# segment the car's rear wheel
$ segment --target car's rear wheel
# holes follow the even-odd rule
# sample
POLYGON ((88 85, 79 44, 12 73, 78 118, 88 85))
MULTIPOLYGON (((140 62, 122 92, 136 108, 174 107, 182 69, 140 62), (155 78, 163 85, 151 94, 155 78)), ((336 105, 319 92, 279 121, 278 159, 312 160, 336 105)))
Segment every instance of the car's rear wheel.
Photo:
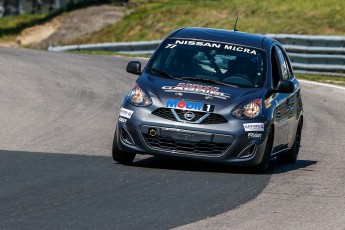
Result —
POLYGON ((260 163, 254 167, 255 172, 259 173, 263 173, 267 172, 270 167, 271 155, 272 154, 273 140, 274 137, 272 129, 270 129, 267 139, 267 140, 263 157, 260 163))
POLYGON ((280 163, 294 164, 296 161, 298 157, 300 147, 301 139, 302 125, 302 121, 300 121, 297 129, 294 142, 292 147, 288 152, 284 153, 281 154, 277 156, 277 161, 280 163))
POLYGON ((135 153, 126 152, 119 149, 117 141, 118 139, 117 127, 114 136, 113 142, 112 153, 113 160, 122 164, 128 165, 132 163, 136 155, 135 153))

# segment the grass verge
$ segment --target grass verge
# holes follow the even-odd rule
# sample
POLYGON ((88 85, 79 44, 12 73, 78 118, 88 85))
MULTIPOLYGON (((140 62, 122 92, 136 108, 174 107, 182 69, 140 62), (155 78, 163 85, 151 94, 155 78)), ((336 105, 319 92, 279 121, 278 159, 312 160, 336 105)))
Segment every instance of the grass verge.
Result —
POLYGON ((296 74, 297 79, 301 79, 306 80, 313 81, 321 83, 330 84, 340 86, 344 86, 345 88, 345 77, 335 76, 330 76, 312 75, 306 75, 296 74))
POLYGON ((28 27, 30 27, 36 24, 48 16, 45 14, 37 14, 35 15, 26 15, 12 16, 0 18, 0 37, 4 40, 8 40, 8 37, 10 37, 17 34, 22 30, 28 27))
POLYGON ((345 1, 339 0, 329 0, 307 1, 303 0, 285 1, 278 0, 264 1, 242 0, 243 1, 231 0, 205 1, 177 1, 134 1, 129 5, 127 14, 120 22, 106 27, 83 38, 78 39, 75 43, 90 43, 124 41, 131 41, 152 40, 161 39, 177 28, 184 27, 210 27, 226 29, 232 29, 237 15, 239 19, 237 27, 240 31, 263 34, 271 33, 325 35, 345 35, 345 14, 342 13, 345 8, 345 1))

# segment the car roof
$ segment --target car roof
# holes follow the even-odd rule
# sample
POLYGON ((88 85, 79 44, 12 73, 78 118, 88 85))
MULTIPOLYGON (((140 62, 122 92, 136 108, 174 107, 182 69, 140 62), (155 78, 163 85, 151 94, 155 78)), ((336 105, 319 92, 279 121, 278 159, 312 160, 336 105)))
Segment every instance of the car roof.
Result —
POLYGON ((189 27, 187 28, 183 28, 177 31, 173 34, 171 38, 190 39, 203 40, 228 43, 235 44, 239 44, 244 46, 248 46, 261 49, 264 49, 264 41, 273 40, 271 38, 261 35, 246 33, 237 31, 220 29, 206 28, 189 27))

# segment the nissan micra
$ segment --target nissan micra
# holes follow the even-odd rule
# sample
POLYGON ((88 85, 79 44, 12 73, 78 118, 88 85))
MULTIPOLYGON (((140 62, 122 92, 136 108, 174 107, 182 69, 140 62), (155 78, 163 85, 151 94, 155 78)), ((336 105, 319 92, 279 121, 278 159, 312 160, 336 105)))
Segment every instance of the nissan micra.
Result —
POLYGON ((275 40, 266 36, 245 33, 236 31, 205 28, 182 28, 173 32, 163 40, 143 69, 139 61, 130 61, 127 66, 127 72, 138 75, 139 77, 122 102, 115 132, 112 152, 113 160, 123 164, 131 164, 137 154, 144 154, 182 157, 221 162, 231 165, 250 166, 264 173, 269 167, 271 158, 276 157, 278 161, 285 163, 295 163, 299 152, 303 122, 303 110, 299 82, 295 77, 287 54, 282 45, 275 40))

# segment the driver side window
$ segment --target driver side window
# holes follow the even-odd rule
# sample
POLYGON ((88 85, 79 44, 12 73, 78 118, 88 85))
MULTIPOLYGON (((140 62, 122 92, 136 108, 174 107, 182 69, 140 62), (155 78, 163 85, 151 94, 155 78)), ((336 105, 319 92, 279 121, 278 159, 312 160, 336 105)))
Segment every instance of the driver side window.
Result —
POLYGON ((292 74, 288 64, 288 61, 286 57, 281 49, 282 48, 280 48, 276 46, 277 56, 279 61, 279 65, 281 74, 283 80, 287 80, 291 78, 292 74))
POLYGON ((287 80, 291 78, 292 76, 292 72, 288 63, 288 60, 279 46, 274 46, 272 49, 271 56, 272 72, 273 88, 277 87, 279 80, 287 80))
POLYGON ((273 88, 276 88, 280 79, 281 79, 281 75, 279 69, 279 60, 278 60, 276 51, 275 47, 272 47, 271 54, 271 60, 272 72, 272 76, 273 88))

